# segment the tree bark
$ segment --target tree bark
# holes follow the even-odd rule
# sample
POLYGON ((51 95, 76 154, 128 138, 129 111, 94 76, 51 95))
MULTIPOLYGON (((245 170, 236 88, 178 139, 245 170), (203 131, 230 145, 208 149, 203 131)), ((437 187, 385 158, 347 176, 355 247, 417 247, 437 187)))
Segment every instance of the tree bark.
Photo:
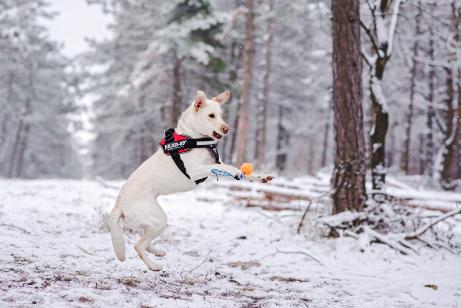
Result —
MULTIPOLYGON (((429 90, 427 106, 427 114, 426 123, 427 127, 426 140, 425 165, 425 174, 432 176, 433 174, 434 148, 434 130, 435 108, 435 69, 432 64, 429 69, 428 77, 429 85, 429 90)), ((433 62, 434 60, 434 40, 431 38, 429 42, 429 53, 430 61, 433 62)), ((431 32, 431 36, 433 35, 431 32)))
POLYGON ((266 131, 268 103, 269 99, 269 81, 271 69, 272 46, 273 38, 273 19, 272 15, 273 9, 273 0, 268 0, 268 6, 267 13, 269 16, 267 22, 266 34, 264 38, 265 42, 262 61, 262 79, 261 90, 258 96, 258 111, 257 118, 256 141, 256 166, 261 167, 265 162, 266 138, 267 133, 266 131))
POLYGON ((326 122, 323 139, 323 145, 321 161, 321 167, 325 167, 327 163, 327 156, 329 148, 330 129, 331 123, 331 113, 332 109, 331 100, 329 100, 328 105, 328 110, 326 122))
MULTIPOLYGON (((374 123, 370 135, 371 157, 371 164, 372 186, 372 190, 382 190, 385 182, 386 172, 385 157, 386 135, 388 130, 389 116, 385 104, 381 100, 382 93, 378 93, 382 90, 381 86, 384 71, 388 58, 386 56, 378 58, 375 65, 371 71, 370 74, 369 88, 373 114, 374 116, 374 123)), ((377 201, 381 202, 382 195, 378 194, 373 194, 373 198, 377 201)))
POLYGON ((333 173, 331 182, 333 206, 333 214, 348 210, 359 211, 363 209, 366 200, 365 179, 366 168, 365 159, 365 147, 363 131, 362 88, 361 84, 362 74, 360 27, 360 0, 345 0, 343 1, 332 1, 332 17, 333 57, 332 65, 333 71, 333 104, 335 139, 336 147, 333 173))
POLYGON ((277 132, 276 156, 276 166, 277 170, 281 171, 285 171, 288 154, 288 148, 290 140, 290 136, 283 124, 284 115, 285 107, 281 105, 279 105, 277 132))
MULTIPOLYGON (((2 113, 3 111, 0 133, 0 161, 6 162, 6 157, 8 152, 6 150, 8 149, 7 145, 8 137, 8 129, 11 125, 10 116, 5 107, 2 108, 2 113)), ((14 74, 9 72, 8 79, 8 88, 6 98, 6 104, 11 104, 11 100, 13 89, 14 74)), ((6 164, 2 164, 0 167, 0 174, 6 174, 7 172, 6 164)))
MULTIPOLYGON (((457 102, 455 102, 455 88, 454 84, 455 74, 455 70, 450 68, 446 68, 447 77, 446 82, 447 93, 446 96, 446 112, 445 116, 446 130, 444 137, 444 142, 442 150, 442 164, 440 172, 440 183, 443 189, 448 190, 454 190, 457 186, 452 183, 455 179, 459 178, 461 158, 460 152, 461 142, 461 65, 458 64, 457 75, 458 73, 457 92, 457 102)), ((452 11, 452 30, 454 34, 454 40, 459 46, 460 42, 461 8, 457 8, 455 1, 451 3, 452 11)), ((450 62, 456 61, 456 55, 452 52, 450 62)))
MULTIPOLYGON (((240 105, 238 101, 237 104, 233 121, 232 127, 236 128, 231 130, 231 135, 227 138, 225 138, 223 142, 224 142, 226 146, 228 142, 229 145, 226 149, 223 154, 223 161, 226 161, 227 158, 230 157, 229 161, 234 162, 234 158, 233 155, 235 152, 236 133, 238 125, 239 119, 239 111, 240 105)), ((238 78, 238 73, 240 68, 240 64, 242 56, 242 52, 240 48, 238 42, 234 41, 231 46, 231 53, 230 62, 233 66, 229 73, 229 79, 230 83, 234 83, 238 78)))
POLYGON ((245 162, 246 157, 248 124, 249 114, 248 115, 250 101, 253 72, 253 62, 254 40, 253 36, 254 28, 254 0, 245 0, 248 11, 246 15, 244 48, 243 53, 243 82, 241 96, 239 102, 239 116, 236 139, 236 163, 239 165, 245 162))
POLYGON ((176 127, 179 118, 181 105, 181 64, 182 60, 177 58, 176 58, 173 69, 173 89, 171 109, 170 122, 170 127, 176 127))

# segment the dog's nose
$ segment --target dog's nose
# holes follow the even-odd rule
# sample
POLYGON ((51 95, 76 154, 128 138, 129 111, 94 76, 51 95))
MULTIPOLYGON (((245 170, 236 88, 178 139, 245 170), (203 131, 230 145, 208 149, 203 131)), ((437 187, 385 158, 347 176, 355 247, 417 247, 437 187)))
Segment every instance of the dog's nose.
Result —
POLYGON ((222 126, 222 128, 221 129, 224 134, 227 134, 229 131, 231 129, 227 126, 222 126))

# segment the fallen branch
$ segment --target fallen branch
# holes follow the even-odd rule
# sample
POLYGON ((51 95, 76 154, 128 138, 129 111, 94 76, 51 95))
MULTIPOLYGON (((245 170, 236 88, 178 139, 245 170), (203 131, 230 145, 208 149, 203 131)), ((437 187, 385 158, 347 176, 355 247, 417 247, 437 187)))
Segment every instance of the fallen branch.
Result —
POLYGON ((408 240, 412 239, 416 239, 424 233, 435 225, 444 220, 448 218, 461 213, 461 208, 458 208, 440 216, 432 221, 432 222, 428 224, 413 232, 407 234, 404 238, 408 240))
POLYGON ((328 236, 333 237, 339 237, 340 235, 339 230, 347 230, 360 225, 367 219, 367 215, 363 212, 356 212, 346 211, 331 216, 321 217, 315 220, 316 223, 324 226, 329 228, 328 236))
POLYGON ((409 249, 403 246, 403 245, 396 241, 394 241, 383 235, 371 229, 367 226, 363 226, 362 228, 363 232, 366 232, 370 238, 371 239, 373 238, 379 242, 380 242, 387 245, 392 248, 400 252, 405 255, 409 255, 412 254, 412 250, 409 249))

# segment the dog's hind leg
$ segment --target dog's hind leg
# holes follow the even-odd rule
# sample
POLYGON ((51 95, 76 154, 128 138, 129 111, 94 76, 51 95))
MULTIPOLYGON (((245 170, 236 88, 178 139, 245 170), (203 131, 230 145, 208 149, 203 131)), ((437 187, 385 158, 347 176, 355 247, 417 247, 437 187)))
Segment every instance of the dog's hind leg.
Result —
POLYGON ((143 212, 142 217, 143 222, 141 227, 144 231, 144 233, 139 241, 135 245, 134 247, 139 256, 148 267, 152 270, 157 271, 161 269, 160 265, 154 263, 147 255, 146 250, 150 248, 152 241, 161 234, 162 231, 166 228, 167 224, 167 217, 163 210, 160 206, 156 200, 143 204, 142 205, 143 212))
POLYGON ((140 240, 136 243, 134 247, 136 251, 141 259, 148 267, 150 270, 157 271, 161 270, 161 266, 155 263, 147 256, 146 251, 153 239, 154 239, 166 228, 166 223, 159 223, 154 226, 145 228, 144 233, 140 240))

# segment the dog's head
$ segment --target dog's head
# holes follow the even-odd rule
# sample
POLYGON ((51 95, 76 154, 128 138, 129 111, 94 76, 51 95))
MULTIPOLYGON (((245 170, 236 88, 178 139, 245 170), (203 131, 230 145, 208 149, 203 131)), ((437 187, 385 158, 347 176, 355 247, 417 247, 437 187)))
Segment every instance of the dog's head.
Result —
POLYGON ((188 126, 201 135, 215 139, 220 139, 229 132, 230 128, 228 124, 222 119, 222 112, 221 105, 227 102, 230 97, 230 91, 225 91, 211 99, 207 99, 205 93, 202 91, 197 91, 194 101, 188 110, 188 126))

